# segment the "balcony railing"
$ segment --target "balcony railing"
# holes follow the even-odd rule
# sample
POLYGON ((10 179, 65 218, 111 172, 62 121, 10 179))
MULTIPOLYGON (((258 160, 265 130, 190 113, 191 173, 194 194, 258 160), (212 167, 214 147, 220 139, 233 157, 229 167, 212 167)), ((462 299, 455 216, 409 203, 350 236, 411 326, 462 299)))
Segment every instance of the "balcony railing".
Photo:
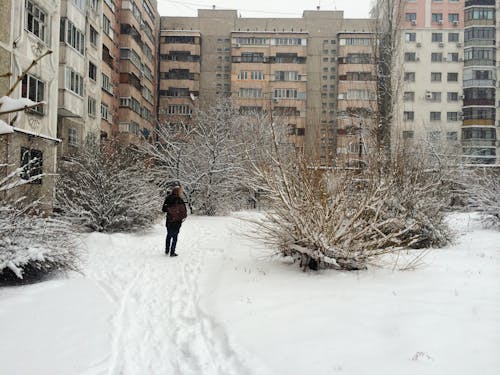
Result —
POLYGON ((495 87, 496 85, 496 80, 476 80, 472 79, 470 80, 464 80, 463 82, 464 88, 479 87, 495 87))
POLYGON ((491 106, 495 106, 495 99, 467 99, 467 98, 463 100, 463 105, 466 106, 476 105, 491 106))
POLYGON ((468 60, 464 61, 464 66, 475 66, 473 65, 482 66, 496 66, 496 60, 492 60, 476 59, 470 59, 472 60, 468 60))
POLYGON ((476 6, 495 6, 495 0, 466 0, 465 3, 465 7, 476 6))

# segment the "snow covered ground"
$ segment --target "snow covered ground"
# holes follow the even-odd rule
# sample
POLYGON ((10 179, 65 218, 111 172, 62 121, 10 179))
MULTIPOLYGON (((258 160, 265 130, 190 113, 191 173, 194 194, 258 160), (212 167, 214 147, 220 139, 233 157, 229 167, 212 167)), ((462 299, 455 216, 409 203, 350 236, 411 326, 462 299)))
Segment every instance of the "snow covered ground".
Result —
POLYGON ((88 254, 83 275, 76 274, 33 285, 0 289, 0 374, 121 375, 191 375, 256 374, 261 375, 386 374, 465 374, 497 375, 500 365, 500 233, 479 229, 474 216, 454 214, 451 225, 460 233, 455 245, 432 252, 426 259, 424 267, 410 271, 394 271, 389 268, 374 268, 359 272, 299 272, 296 266, 270 257, 266 248, 240 236, 248 225, 234 217, 189 217, 181 230, 177 258, 166 257, 163 252, 164 228, 159 224, 144 234, 92 234, 85 237, 88 254))

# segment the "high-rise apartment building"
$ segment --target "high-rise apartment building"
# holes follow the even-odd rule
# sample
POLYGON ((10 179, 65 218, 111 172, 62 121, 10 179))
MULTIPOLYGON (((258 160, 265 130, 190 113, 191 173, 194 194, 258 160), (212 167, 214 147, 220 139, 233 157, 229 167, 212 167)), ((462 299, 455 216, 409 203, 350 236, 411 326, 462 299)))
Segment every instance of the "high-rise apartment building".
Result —
POLYGON ((398 79, 400 86, 395 88, 398 98, 394 118, 394 130, 392 134, 394 139, 411 139, 416 137, 444 143, 458 149, 461 136, 463 90, 462 86, 463 76, 463 23, 463 0, 451 1, 417 0, 405 2, 400 22, 401 34, 400 50, 396 57, 403 68, 398 79))
POLYGON ((149 139, 156 124, 156 115, 157 81, 158 33, 159 17, 156 0, 122 0, 119 21, 120 25, 119 44, 119 86, 117 92, 119 96, 118 127, 119 138, 122 143, 127 144, 140 142, 143 136, 149 139))
POLYGON ((498 12, 495 0, 466 0, 464 12, 465 19, 464 40, 464 61, 463 86, 464 90, 462 138, 463 153, 467 162, 481 164, 500 164, 500 134, 498 118, 497 93, 497 53, 496 42, 499 36, 496 25, 496 21, 498 12))
POLYGON ((63 155, 79 147, 88 134, 93 134, 98 137, 100 129, 100 117, 97 112, 101 102, 101 66, 102 44, 99 39, 102 22, 102 2, 95 1, 87 2, 83 0, 61 0, 60 9, 61 14, 59 39, 60 43, 59 60, 58 121, 58 137, 63 141, 60 146, 60 150, 63 155))
MULTIPOLYGON (((349 45, 349 51, 345 50, 346 55, 339 56, 339 41, 350 39, 367 39, 366 35, 373 30, 372 20, 344 19, 342 11, 304 11, 302 18, 241 18, 236 10, 198 10, 198 17, 162 17, 160 28, 160 70, 159 115, 162 121, 187 121, 195 106, 205 108, 219 97, 230 97, 234 106, 242 111, 266 111, 285 122, 289 130, 290 139, 299 148, 304 147, 307 152, 320 158, 323 164, 331 163, 337 151, 337 130, 338 108, 350 108, 350 102, 355 96, 359 106, 371 107, 375 92, 373 85, 366 86, 367 75, 348 74, 352 90, 348 90, 348 83, 343 84, 346 96, 339 95, 339 59, 347 62, 344 73, 373 71, 374 56, 364 59, 369 48, 356 40, 349 45), (363 89, 355 89, 361 80, 363 89), (363 55, 357 60, 356 53, 363 55)), ((342 146, 342 150, 357 152, 354 148, 350 149, 342 146)), ((346 134, 340 132, 339 137, 346 134)))

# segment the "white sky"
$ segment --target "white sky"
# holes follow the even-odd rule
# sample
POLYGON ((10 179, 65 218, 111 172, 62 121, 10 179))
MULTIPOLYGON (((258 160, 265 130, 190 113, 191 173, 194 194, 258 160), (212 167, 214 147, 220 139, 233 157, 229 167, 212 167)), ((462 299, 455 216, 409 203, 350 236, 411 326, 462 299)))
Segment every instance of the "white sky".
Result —
POLYGON ((235 9, 239 11, 243 17, 302 17, 302 10, 315 10, 319 4, 322 10, 344 10, 344 18, 367 18, 372 0, 265 0, 189 0, 185 1, 181 0, 157 0, 159 12, 161 16, 197 16, 197 9, 204 9, 211 8, 213 4, 216 8, 225 9, 235 9))

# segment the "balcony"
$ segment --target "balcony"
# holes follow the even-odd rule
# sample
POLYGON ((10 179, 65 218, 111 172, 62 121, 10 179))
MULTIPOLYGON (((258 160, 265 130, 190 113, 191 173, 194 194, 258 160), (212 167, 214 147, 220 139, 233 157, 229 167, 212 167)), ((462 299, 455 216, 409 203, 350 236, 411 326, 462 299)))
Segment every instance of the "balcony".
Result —
POLYGON ((495 0, 466 0, 465 3, 465 7, 476 6, 495 6, 495 0))
POLYGON ((463 101, 463 106, 495 106, 495 99, 469 99, 465 98, 463 101))
POLYGON ((464 66, 490 66, 495 67, 496 65, 496 60, 492 60, 476 59, 473 59, 469 60, 465 60, 464 62, 464 66))
POLYGON ((472 79, 470 80, 464 80, 463 82, 463 86, 464 88, 481 87, 496 87, 496 80, 476 80, 472 79))

